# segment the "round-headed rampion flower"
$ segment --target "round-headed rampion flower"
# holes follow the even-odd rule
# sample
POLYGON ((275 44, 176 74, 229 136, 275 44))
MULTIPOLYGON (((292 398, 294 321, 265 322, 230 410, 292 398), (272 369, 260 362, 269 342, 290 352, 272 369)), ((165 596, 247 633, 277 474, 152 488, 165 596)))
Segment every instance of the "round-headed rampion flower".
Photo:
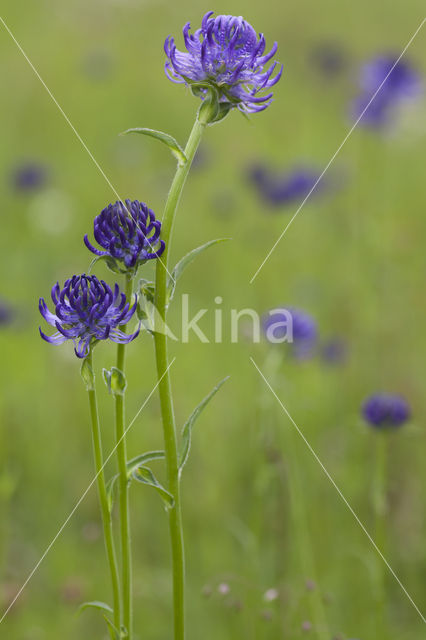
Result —
POLYGON ((45 186, 47 179, 47 175, 48 171, 44 165, 34 162, 26 162, 15 168, 12 173, 11 180, 15 189, 21 192, 30 192, 35 191, 45 186))
POLYGON ((422 87, 421 75, 406 61, 400 60, 396 65, 397 57, 390 55, 381 55, 369 61, 362 67, 360 77, 360 86, 363 92, 353 101, 352 110, 354 117, 359 118, 363 113, 361 123, 367 126, 380 128, 387 125, 391 121, 394 108, 403 102, 417 97, 421 93, 422 87), (379 91, 370 104, 369 103, 380 86, 379 91))
POLYGON ((9 325, 12 321, 14 316, 14 312, 12 308, 6 303, 0 300, 0 326, 9 325))
MULTIPOLYGON (((265 66, 276 53, 278 43, 274 43, 270 52, 265 55, 265 39, 262 33, 258 35, 251 25, 241 17, 222 15, 212 18, 214 11, 210 11, 203 17, 201 27, 191 34, 189 21, 182 29, 187 52, 178 51, 174 39, 170 35, 166 40, 164 49, 168 59, 165 64, 165 71, 168 78, 174 82, 179 83, 208 85, 218 92, 219 101, 226 112, 234 107, 246 113, 252 113, 262 111, 271 103, 273 94, 259 95, 262 91, 269 89, 278 82, 282 73, 282 66, 273 78, 278 63, 274 62, 269 69, 265 71, 265 66)), ((201 86, 199 93, 203 97, 207 90, 201 86)))
POLYGON ((94 221, 94 238, 104 250, 100 250, 92 246, 86 234, 84 241, 89 250, 98 256, 106 256, 109 260, 109 265, 118 271, 127 272, 131 270, 136 270, 142 264, 148 260, 157 258, 162 255, 165 247, 164 241, 160 239, 161 225, 160 221, 156 220, 153 211, 145 204, 137 200, 133 201, 126 199, 125 204, 119 201, 104 208, 94 221), (120 269, 119 263, 123 263, 120 269))
POLYGON ((103 280, 99 281, 96 276, 88 276, 84 274, 80 276, 75 275, 66 281, 63 288, 57 282, 52 289, 51 296, 56 309, 54 314, 50 312, 43 298, 39 301, 39 310, 44 319, 58 331, 51 336, 45 335, 40 327, 40 334, 43 339, 52 344, 61 344, 69 339, 73 341, 77 357, 82 358, 86 357, 94 343, 100 340, 110 339, 114 342, 124 344, 128 343, 137 337, 139 330, 130 335, 126 335, 119 328, 131 319, 136 310, 137 300, 132 308, 124 294, 120 293, 118 285, 112 290, 103 280))
POLYGON ((263 328, 267 340, 273 343, 286 342, 292 343, 293 351, 293 355, 298 359, 307 359, 312 355, 317 339, 317 325, 314 319, 307 313, 301 310, 290 307, 284 307, 274 310, 263 318, 263 328))
POLYGON ((398 395, 386 393, 379 393, 368 397, 362 406, 362 414, 365 420, 372 426, 379 429, 394 428, 399 427, 410 418, 411 411, 409 406, 405 399, 398 395))
POLYGON ((320 173, 308 167, 297 167, 291 170, 287 174, 278 175, 259 165, 252 167, 248 177, 257 189, 260 197, 264 202, 273 207, 285 206, 295 201, 304 199, 312 190, 312 195, 319 195, 326 187, 325 181, 319 181, 320 173))

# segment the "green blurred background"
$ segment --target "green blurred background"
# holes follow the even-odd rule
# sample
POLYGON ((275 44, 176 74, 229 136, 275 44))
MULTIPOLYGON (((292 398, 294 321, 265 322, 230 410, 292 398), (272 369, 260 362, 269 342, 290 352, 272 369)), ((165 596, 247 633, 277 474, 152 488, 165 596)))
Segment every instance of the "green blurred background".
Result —
MULTIPOLYGON (((165 147, 148 138, 117 136, 128 127, 144 126, 168 131, 184 144, 199 103, 184 87, 171 84, 164 75, 163 39, 172 32, 181 46, 181 28, 188 19, 195 28, 207 9, 244 16, 272 42, 277 39, 284 73, 271 108, 247 121, 236 112, 206 133, 197 164, 189 179, 177 218, 173 258, 212 238, 225 236, 234 239, 210 250, 183 276, 178 293, 189 292, 191 309, 207 307, 211 312, 200 324, 212 339, 214 298, 222 295, 224 313, 249 306, 261 312, 284 303, 304 308, 317 319, 321 340, 337 337, 347 344, 346 360, 330 366, 319 357, 301 363, 284 357, 274 388, 367 528, 372 531, 372 492, 375 438, 359 417, 359 407, 365 396, 379 389, 402 392, 413 407, 413 422, 390 438, 389 505, 386 557, 422 612, 426 598, 425 417, 425 301, 424 100, 408 108, 390 135, 357 128, 329 171, 338 188, 308 202, 252 286, 248 282, 300 203, 272 211, 264 206, 247 178, 247 168, 258 161, 281 171, 303 162, 322 170, 351 127, 347 105, 357 93, 358 66, 377 53, 402 50, 424 17, 421 0, 393 3, 380 1, 226 2, 115 0, 14 2, 2 0, 2 16, 121 196, 146 200, 160 217, 175 166, 165 147), (319 49, 336 49, 343 65, 328 75, 317 61, 319 49)), ((248 356, 266 368, 270 346, 244 340, 232 345, 226 327, 224 344, 171 343, 177 419, 180 425, 199 401, 225 374, 232 376, 199 422, 183 483, 188 585, 188 638, 271 640, 316 635, 315 629, 302 633, 303 622, 311 621, 312 594, 305 580, 315 580, 325 602, 331 637, 374 640, 374 573, 377 567, 376 552, 300 438, 289 444, 288 433, 294 428, 254 370, 248 356), (307 575, 289 508, 288 465, 296 460, 316 567, 316 575, 307 575), (276 588, 278 597, 270 602, 264 593, 276 588)), ((13 322, 0 328, 1 377, 0 420, 0 603, 5 610, 93 477, 87 401, 71 345, 55 348, 39 340, 37 300, 48 296, 53 282, 86 270, 91 259, 81 240, 99 211, 116 198, 2 25, 0 25, 1 129, 0 162, 2 232, 0 236, 1 296, 15 311, 13 322), (13 171, 27 161, 47 168, 43 187, 22 192, 13 184, 13 171)), ((92 488, 1 625, 0 637, 12 640, 48 640, 105 637, 103 622, 94 611, 75 616, 82 600, 110 600, 96 493, 92 488)), ((161 640, 171 637, 170 564, 166 515, 157 495, 142 487, 133 487, 132 500, 137 638, 161 640)), ((129 350, 127 416, 131 420, 155 384, 152 339, 145 333, 129 350)), ((388 638, 423 639, 424 623, 394 579, 388 574, 388 638)), ((128 434, 131 455, 162 446, 158 399, 154 395, 128 434)), ((112 401, 98 376, 105 451, 113 447, 112 401)), ((421 31, 406 56, 424 72, 425 34, 421 31)), ((96 366, 111 366, 115 351, 106 343, 96 350, 96 366)), ((179 328, 179 303, 171 312, 171 325, 179 328)), ((95 273, 113 280, 100 266, 95 273)))

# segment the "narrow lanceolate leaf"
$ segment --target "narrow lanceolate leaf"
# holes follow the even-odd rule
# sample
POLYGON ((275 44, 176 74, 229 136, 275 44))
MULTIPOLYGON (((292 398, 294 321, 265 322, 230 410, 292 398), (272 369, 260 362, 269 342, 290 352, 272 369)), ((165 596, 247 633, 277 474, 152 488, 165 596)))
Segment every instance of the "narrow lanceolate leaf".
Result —
MULTIPOLYGON (((134 471, 136 471, 138 467, 142 466, 146 463, 156 459, 164 459, 165 455, 164 451, 159 450, 145 453, 138 456, 127 462, 127 474, 129 482, 131 481, 134 471)), ((108 508, 111 514, 113 508, 117 484, 119 477, 116 473, 108 482, 106 487, 108 508)))
POLYGON ((142 454, 134 458, 127 462, 127 472, 130 477, 137 468, 144 465, 146 463, 156 459, 165 459, 165 452, 161 450, 157 451, 153 451, 142 454))
POLYGON ((222 386, 229 378, 228 376, 221 381, 220 381, 216 387, 208 394, 194 410, 186 422, 182 430, 180 450, 179 453, 179 469, 182 470, 188 458, 191 445, 192 431, 194 424, 203 410, 213 397, 219 390, 222 386))
POLYGON ((94 608, 99 610, 105 613, 113 614, 113 609, 107 604, 101 601, 88 601, 90 602, 85 602, 81 604, 79 608, 79 612, 81 612, 86 609, 89 608, 94 608))
POLYGON ((174 505, 174 499, 172 495, 159 483, 152 472, 149 468, 144 466, 141 466, 133 471, 132 476, 137 481, 152 487, 157 491, 162 498, 167 508, 172 508, 174 505))
POLYGON ((173 296, 176 284, 178 280, 184 271, 195 259, 198 255, 210 247, 217 244, 231 239, 229 238, 218 238, 210 241, 194 249, 185 255, 175 266, 172 271, 171 276, 168 280, 168 300, 171 300, 173 296))
POLYGON ((103 616, 106 622, 111 639, 112 640, 120 640, 124 637, 115 626, 109 618, 105 615, 104 616, 103 616))
POLYGON ((117 483, 119 476, 120 475, 116 474, 109 480, 106 486, 107 499, 107 503, 109 511, 111 514, 113 508, 117 483))
POLYGON ((178 161, 179 165, 182 166, 187 163, 187 159, 183 150, 175 138, 168 134, 163 132, 147 128, 132 128, 123 132, 122 136, 129 133, 137 133, 155 138, 159 140, 168 146, 172 153, 178 161))

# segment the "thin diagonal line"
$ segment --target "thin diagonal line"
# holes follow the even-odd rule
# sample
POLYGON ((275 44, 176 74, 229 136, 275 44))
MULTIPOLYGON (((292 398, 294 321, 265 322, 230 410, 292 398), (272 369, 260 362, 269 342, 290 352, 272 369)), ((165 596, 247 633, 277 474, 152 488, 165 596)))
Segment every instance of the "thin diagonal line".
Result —
MULTIPOLYGON (((2 17, 0 15, 0 21, 10 36, 41 83, 56 106, 75 135, 111 189, 115 195, 118 201, 122 202, 131 217, 131 212, 127 208, 126 204, 117 191, 82 138, 57 100, 28 56, 2 17)), ((161 258, 157 257, 171 279, 174 283, 174 278, 170 273, 161 258)), ((146 239, 151 249, 154 249, 149 239, 145 236, 146 239)), ((141 231, 139 223, 134 219, 137 228, 141 231)))
POLYGON ((378 94, 389 77, 418 34, 426 20, 425 17, 412 36, 400 55, 363 110, 361 114, 355 122, 339 146, 310 190, 278 238, 250 280, 251 285, 284 236, 291 225, 306 203, 341 150, 378 94))
POLYGON ((1 624, 32 578, 51 549, 88 493, 104 468, 115 452, 117 448, 137 419, 157 388, 161 381, 167 373, 174 362, 176 358, 173 358, 169 365, 155 385, 132 420, 129 425, 104 462, 101 468, 90 483, 52 540, 37 563, 34 567, 21 587, 5 611, 0 619, 0 624, 1 624))
POLYGON ((426 623, 426 619, 400 580, 366 528, 328 471, 286 408, 264 375, 252 357, 249 358, 269 389, 293 425, 315 459, 320 466, 324 473, 339 495, 349 510, 364 533, 367 537, 382 560, 385 564, 392 575, 401 588, 416 611, 424 623, 426 623))

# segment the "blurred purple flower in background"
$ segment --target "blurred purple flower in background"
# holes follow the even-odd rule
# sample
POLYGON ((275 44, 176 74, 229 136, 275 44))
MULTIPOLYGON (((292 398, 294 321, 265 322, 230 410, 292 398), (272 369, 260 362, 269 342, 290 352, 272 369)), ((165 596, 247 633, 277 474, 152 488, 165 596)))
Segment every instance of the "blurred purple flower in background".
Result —
MULTIPOLYGON (((308 195, 316 183, 321 173, 309 167, 296 167, 283 174, 278 174, 260 165, 256 165, 249 170, 249 178, 257 190, 261 200, 272 207, 277 207, 284 206, 301 201, 308 195)), ((311 195, 318 195, 323 192, 325 187, 327 187, 327 183, 323 178, 315 188, 311 195)))
POLYGON ((291 344, 293 357, 301 360, 307 359, 313 356, 317 340, 317 334, 318 334, 316 321, 306 312, 293 307, 282 307, 273 310, 263 318, 263 330, 268 341, 272 343, 287 342, 291 344))
POLYGON ((411 414, 410 407, 404 398, 396 394, 384 393, 379 393, 371 396, 362 404, 362 414, 365 420, 372 426, 379 429, 394 428, 399 427, 409 419, 411 414))
POLYGON ((48 172, 46 166, 34 161, 28 161, 16 166, 11 173, 11 182, 14 189, 20 192, 32 192, 41 189, 47 184, 48 172))
POLYGON ((0 326, 6 326, 11 324, 14 318, 14 312, 12 308, 4 301, 0 300, 0 326))
POLYGON ((341 338, 337 337, 335 338, 331 338, 323 343, 321 346, 320 352, 322 360, 328 364, 333 365, 343 364, 346 360, 348 355, 348 346, 345 340, 341 338))
POLYGON ((362 92, 353 102, 351 109, 354 119, 359 118, 373 96, 384 81, 383 85, 361 119, 361 123, 367 126, 381 128, 389 124, 392 120, 396 108, 403 103, 418 97, 422 91, 422 79, 420 73, 406 60, 401 60, 394 66, 398 58, 391 55, 382 55, 374 58, 365 64, 361 69, 359 82, 362 92))
MULTIPOLYGON (((222 15, 212 18, 214 11, 210 11, 203 16, 201 27, 190 35, 190 22, 186 23, 183 29, 184 40, 187 52, 178 51, 173 37, 168 36, 164 48, 168 59, 165 64, 165 71, 168 78, 177 83, 193 84, 202 83, 209 85, 217 91, 225 112, 235 107, 244 112, 251 113, 262 111, 270 105, 273 94, 257 95, 277 84, 283 71, 276 61, 267 71, 265 67, 278 50, 275 42, 269 53, 265 54, 265 39, 262 33, 258 35, 251 25, 241 17, 222 15), (276 69, 278 74, 272 77, 276 69)), ((205 88, 199 87, 200 97, 204 96, 206 92, 205 88)))
POLYGON ((118 285, 112 290, 103 280, 99 281, 96 276, 88 276, 84 274, 80 276, 75 275, 66 281, 63 288, 57 282, 52 289, 51 295, 55 308, 55 315, 49 311, 43 298, 40 298, 39 309, 42 316, 49 324, 58 330, 54 335, 48 336, 39 329, 42 338, 53 345, 61 344, 69 339, 73 341, 77 357, 83 358, 88 355, 93 344, 100 340, 109 339, 116 343, 127 344, 138 336, 139 330, 130 335, 124 334, 119 328, 131 319, 137 308, 137 299, 132 307, 124 294, 120 293, 118 285))
POLYGON ((340 44, 331 42, 320 42, 311 51, 309 55, 309 60, 310 66, 312 66, 328 79, 332 79, 340 75, 347 65, 347 56, 343 48, 340 44))

